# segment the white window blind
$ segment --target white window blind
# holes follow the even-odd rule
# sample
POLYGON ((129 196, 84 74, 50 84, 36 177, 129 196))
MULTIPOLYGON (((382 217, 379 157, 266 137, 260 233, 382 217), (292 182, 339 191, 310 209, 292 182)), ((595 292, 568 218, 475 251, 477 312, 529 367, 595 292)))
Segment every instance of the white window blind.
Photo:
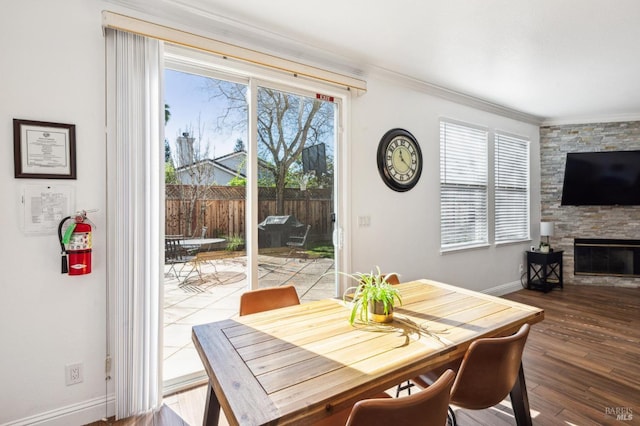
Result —
POLYGON ((488 192, 487 183, 488 179, 487 164, 488 130, 443 120, 440 124, 440 166, 441 249, 442 251, 488 244, 488 224, 487 203, 488 192))
POLYGON ((505 242, 529 239, 529 144, 528 140, 499 133, 495 133, 495 242, 505 242))

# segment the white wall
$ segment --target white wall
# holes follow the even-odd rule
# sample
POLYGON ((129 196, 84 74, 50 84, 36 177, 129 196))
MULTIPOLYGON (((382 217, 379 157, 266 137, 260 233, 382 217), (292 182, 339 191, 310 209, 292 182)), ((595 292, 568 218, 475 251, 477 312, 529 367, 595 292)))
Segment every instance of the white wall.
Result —
POLYGON ((61 416, 78 411, 96 413, 93 419, 85 419, 80 416, 66 418, 74 424, 103 417, 105 393, 104 364, 106 347, 105 294, 106 278, 105 233, 104 42, 101 27, 101 2, 80 0, 48 1, 26 0, 5 3, 0 18, 0 136, 0 182, 2 238, 0 251, 0 424, 21 420, 31 424, 41 417, 61 416), (97 225, 93 241, 93 274, 82 277, 72 277, 60 274, 60 250, 57 235, 26 236, 19 227, 19 194, 23 184, 70 184, 75 190, 77 208, 100 210, 89 217, 97 225), (76 124, 77 145, 77 181, 51 180, 14 179, 12 118, 76 124), (65 364, 77 362, 84 363, 84 383, 67 387, 64 380, 65 364))
MULTIPOLYGON (((383 270, 399 272, 402 279, 430 278, 475 290, 486 290, 519 281, 519 265, 524 262, 524 251, 530 246, 530 242, 440 254, 439 191, 439 118, 445 117, 493 128, 528 137, 531 141, 532 177, 532 224, 539 221, 540 202, 539 143, 538 127, 458 104, 420 92, 398 81, 394 82, 385 77, 369 78, 367 94, 353 99, 352 121, 351 173, 352 183, 352 270, 368 271, 378 264, 383 270), (377 146, 383 134, 395 126, 411 131, 420 144, 424 161, 424 167, 419 183, 411 190, 401 194, 386 187, 379 175, 376 163, 377 146), (358 216, 370 216, 370 227, 358 227, 358 216)), ((533 226, 532 235, 539 231, 533 226)))
MULTIPOLYGON (((101 29, 100 9, 114 9, 103 2, 82 0, 48 1, 24 0, 7 3, 0 17, 0 53, 0 133, 4 142, 0 146, 0 194, 5 205, 0 210, 3 235, 0 253, 0 424, 28 424, 43 419, 59 419, 58 424, 81 424, 105 416, 106 400, 113 397, 113 383, 105 384, 104 363, 106 348, 106 230, 104 112, 104 42, 101 29), (60 253, 56 235, 26 236, 18 225, 19 193, 23 184, 48 182, 13 178, 12 122, 13 118, 70 123, 77 124, 77 181, 53 181, 49 183, 68 183, 75 187, 77 208, 100 210, 90 216, 95 225, 93 274, 83 277, 60 275, 60 253), (67 387, 64 382, 65 364, 84 362, 84 383, 67 387)), ((531 138, 532 144, 532 223, 539 219, 538 127, 445 101, 379 77, 368 78, 368 94, 354 99, 351 117, 351 193, 352 270, 367 270, 375 265, 401 273, 404 279, 428 277, 480 291, 518 281, 517 267, 528 243, 439 255, 438 118, 444 116, 494 127, 531 138), (425 165, 419 184, 408 193, 397 193, 387 188, 379 177, 376 165, 376 148, 382 134, 394 126, 411 130, 421 143, 425 165), (370 215, 371 227, 358 228, 357 216, 370 215)))

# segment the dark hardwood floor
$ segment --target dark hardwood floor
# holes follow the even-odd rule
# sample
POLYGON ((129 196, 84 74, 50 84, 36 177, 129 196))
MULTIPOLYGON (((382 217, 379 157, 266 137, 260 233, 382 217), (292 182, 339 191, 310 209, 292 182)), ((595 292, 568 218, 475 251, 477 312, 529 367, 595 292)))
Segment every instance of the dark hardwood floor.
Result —
MULTIPOLYGON (((640 289, 565 285, 564 290, 555 290, 546 294, 534 291, 524 290, 509 294, 505 298, 545 309, 545 320, 533 326, 524 352, 524 365, 533 423, 537 426, 575 425, 579 426, 598 425, 640 425, 640 289)), ((168 426, 199 425, 202 421, 206 391, 201 387, 166 398, 164 406, 156 413, 113 423, 119 426, 141 425, 168 426)), ((516 425, 508 398, 501 405, 487 410, 475 411, 455 409, 460 426, 489 426, 516 425)), ((221 425, 228 423, 221 416, 221 425)))
POLYGON ((524 354, 524 364, 531 409, 536 412, 535 425, 579 425, 640 424, 640 289, 565 285, 564 290, 556 290, 546 294, 524 290, 509 294, 504 298, 545 308, 545 320, 533 327, 524 354), (617 414, 622 414, 621 419, 616 421, 617 414))

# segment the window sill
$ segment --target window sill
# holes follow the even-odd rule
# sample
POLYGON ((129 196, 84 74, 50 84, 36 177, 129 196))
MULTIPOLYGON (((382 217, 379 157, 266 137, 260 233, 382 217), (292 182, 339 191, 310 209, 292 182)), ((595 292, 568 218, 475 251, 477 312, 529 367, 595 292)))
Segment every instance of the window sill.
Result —
POLYGON ((495 243, 496 247, 508 245, 520 244, 525 243, 530 244, 532 240, 531 238, 526 238, 528 239, 514 240, 505 241, 497 242, 495 243))
POLYGON ((490 247, 490 244, 486 243, 482 243, 482 244, 471 245, 465 246, 455 247, 443 249, 441 247, 440 252, 441 255, 458 252, 463 251, 473 250, 486 248, 490 247))

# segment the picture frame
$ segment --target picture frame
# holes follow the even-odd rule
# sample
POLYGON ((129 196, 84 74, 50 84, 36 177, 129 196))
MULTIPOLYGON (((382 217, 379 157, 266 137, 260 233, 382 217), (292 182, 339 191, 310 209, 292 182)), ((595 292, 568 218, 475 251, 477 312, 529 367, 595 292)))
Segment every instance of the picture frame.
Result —
POLYGON ((75 124, 68 124, 27 120, 13 119, 14 145, 14 178, 64 179, 76 179, 76 151, 75 124))

